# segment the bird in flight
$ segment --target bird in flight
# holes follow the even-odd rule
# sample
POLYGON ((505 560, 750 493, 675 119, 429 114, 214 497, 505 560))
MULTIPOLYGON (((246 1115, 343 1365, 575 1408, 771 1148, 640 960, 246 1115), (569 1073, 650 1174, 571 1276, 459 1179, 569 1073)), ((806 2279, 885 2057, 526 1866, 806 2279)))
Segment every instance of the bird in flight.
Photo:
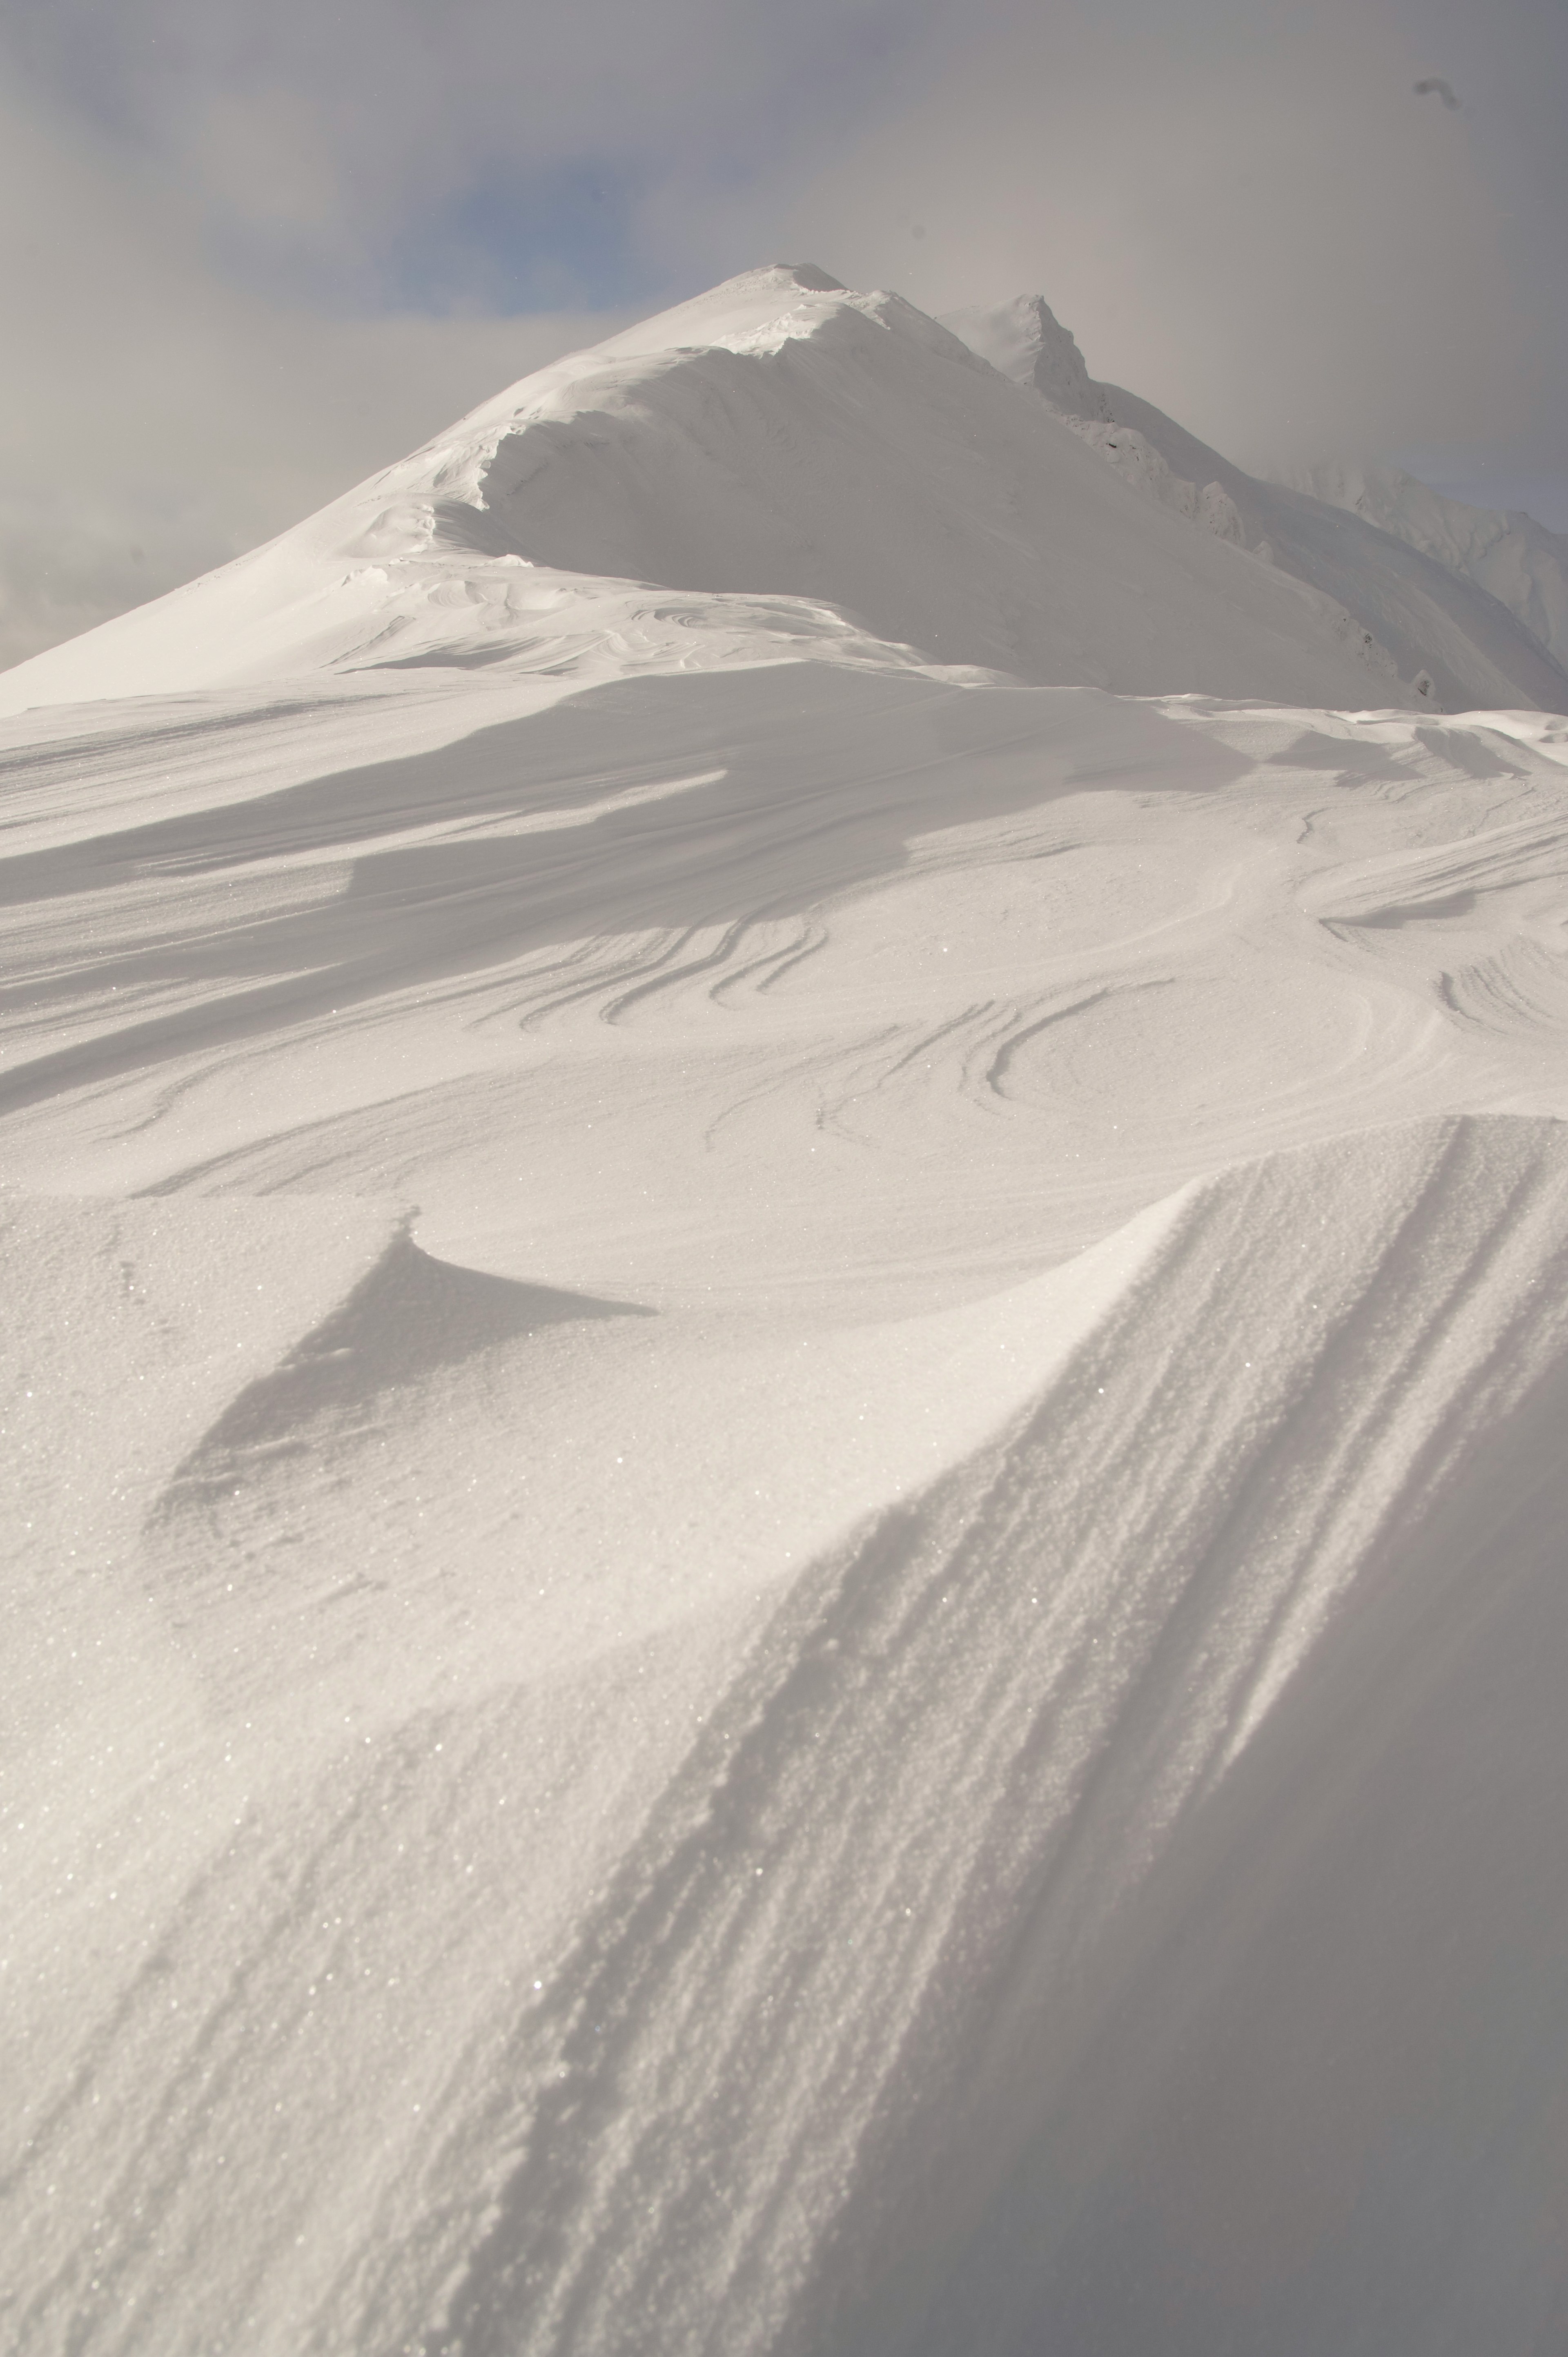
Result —
POLYGON ((1446 109, 1457 109, 1459 102, 1450 84, 1444 79, 1433 77, 1418 81, 1413 86, 1414 94, 1423 96, 1434 93, 1438 95, 1446 109))

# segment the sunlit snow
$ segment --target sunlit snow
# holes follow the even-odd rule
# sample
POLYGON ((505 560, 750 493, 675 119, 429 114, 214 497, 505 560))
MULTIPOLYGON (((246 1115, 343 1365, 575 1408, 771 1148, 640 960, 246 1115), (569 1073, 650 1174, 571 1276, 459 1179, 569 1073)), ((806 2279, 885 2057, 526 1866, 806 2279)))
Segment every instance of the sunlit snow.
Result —
POLYGON ((1063 414, 1064 358, 1035 382, 1043 306, 957 337, 899 301, 785 266, 759 271, 522 383, 263 551, 1 676, 6 1617, 1 2342, 34 2357, 1546 2357, 1568 2318, 1568 1904, 1560 1828, 1568 1796, 1568 681, 1538 635, 1442 554, 1300 490, 1180 471, 1181 428, 1104 391, 1104 415, 1063 414))

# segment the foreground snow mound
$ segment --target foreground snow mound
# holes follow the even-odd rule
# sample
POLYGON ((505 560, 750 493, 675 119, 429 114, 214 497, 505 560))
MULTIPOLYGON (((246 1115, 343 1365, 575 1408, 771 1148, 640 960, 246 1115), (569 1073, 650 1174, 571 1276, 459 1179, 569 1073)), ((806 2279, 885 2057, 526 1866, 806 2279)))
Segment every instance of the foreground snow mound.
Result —
POLYGON ((1568 666, 1568 534, 1553 532, 1523 511, 1498 512, 1444 496, 1402 469, 1330 461, 1286 474, 1282 480, 1323 502, 1357 513, 1471 581, 1509 609, 1562 665, 1568 666))
MULTIPOLYGON (((1413 702, 1392 662, 1335 600, 1124 491, 1045 404, 1026 405, 960 340, 893 294, 846 292, 813 268, 756 271, 525 381, 266 548, 5 675, 0 707, 175 690, 261 676, 402 663, 599 666, 598 674, 722 660, 775 660, 807 640, 852 662, 980 666, 1027 681, 1090 683, 1125 692, 1195 691, 1361 707, 1413 702)), ((1508 702, 1547 700, 1509 678, 1508 702)))
MULTIPOLYGON (((512 1430, 536 1475, 542 1390, 580 1413, 627 1305, 517 1300, 413 1253, 383 1214, 238 1203, 19 1207, 38 1288, 70 1301, 84 1405, 121 1268, 150 1300, 142 1349, 228 1225, 234 1264, 194 1311, 262 1299, 270 1320, 176 1468, 140 1491, 134 1564, 94 1559, 72 1609, 113 1642, 138 1739, 113 1761, 85 1717, 62 1748, 70 1808, 30 1834, 35 1888, 78 1891, 12 1921, 27 2075, 7 2158, 16 2326, 29 2349, 210 2351, 242 2311, 251 2351, 407 2348, 450 2352, 989 2352, 1264 2347, 1308 2356, 1372 2313, 1388 2349, 1533 2351, 1562 2274, 1530 2203, 1547 2152, 1568 1892, 1551 1868, 1563 1776, 1561 1414, 1568 1404, 1568 1129, 1547 1121, 1423 1122, 1257 1163, 1186 1188, 1060 1270, 962 1310, 825 1344, 796 1375, 842 1429, 880 1357, 889 1428, 934 1417, 929 1445, 875 1482, 820 1453, 843 1525, 802 1549, 770 1500, 760 1547, 697 1571, 673 1622, 621 1586, 596 1652, 581 1648, 606 1564, 565 1618, 550 1523, 514 1523, 495 1558, 487 1507, 445 1572, 397 1552, 385 1484, 405 1471, 408 1512, 456 1440, 450 1496, 512 1430), (319 1298, 279 1305, 305 1220, 344 1242, 319 1298)), ((686 1362, 688 1412, 721 1384, 763 1468, 782 1393, 725 1355, 686 1362)), ((617 1544, 648 1562, 645 1501, 628 1496, 617 1544)), ((686 1415, 664 1474, 680 1489, 703 1437, 686 1415)))
POLYGON ((1003 372, 1037 394, 1128 479, 1160 505, 1318 589, 1353 619, 1369 659, 1380 650, 1428 705, 1444 710, 1517 705, 1568 711, 1568 544, 1524 519, 1490 518, 1441 500, 1407 477, 1368 479, 1334 471, 1303 476, 1294 486, 1251 478, 1135 393, 1091 380, 1075 340, 1039 297, 950 316, 948 325, 1003 372))

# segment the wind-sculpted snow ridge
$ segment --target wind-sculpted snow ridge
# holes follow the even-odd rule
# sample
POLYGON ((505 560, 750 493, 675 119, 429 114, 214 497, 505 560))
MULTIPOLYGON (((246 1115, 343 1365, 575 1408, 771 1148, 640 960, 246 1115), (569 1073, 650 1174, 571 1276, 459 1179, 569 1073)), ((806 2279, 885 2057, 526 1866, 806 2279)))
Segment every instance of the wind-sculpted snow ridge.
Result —
MULTIPOLYGON (((1198 692, 1363 707, 1419 702, 1414 684, 1333 599, 1122 490, 1044 404, 1025 405, 962 342, 894 294, 848 292, 812 267, 757 270, 522 382, 276 542, 5 676, 0 709, 405 666, 524 672, 541 683, 812 654, 864 667, 961 666, 1033 682, 1092 683, 1125 693, 1198 692)), ((1507 702, 1551 702, 1557 682, 1536 682, 1507 677, 1507 702)))
POLYGON ((1568 579, 1563 542, 1524 519, 1494 517, 1440 500, 1409 478, 1324 468, 1288 483, 1260 480, 1227 460, 1149 403, 1120 387, 1090 380, 1076 341, 1039 297, 951 316, 950 324, 975 350, 1065 418, 1121 475, 1162 506, 1315 588, 1330 602, 1347 640, 1438 711, 1524 705, 1558 712, 1568 708, 1568 579))
MULTIPOLYGON (((1295 1801, 1316 1870, 1367 1896, 1426 1828, 1426 1796, 1414 1778, 1453 1642, 1479 1612, 1493 1652, 1520 1663, 1541 1619, 1563 1634, 1550 1547, 1563 1477, 1548 1473, 1522 1509, 1494 1434, 1517 1411, 1560 1413, 1568 1391, 1568 1162, 1555 1125, 1428 1125, 1261 1165, 1192 1190, 1143 1222, 1132 1269, 1061 1370, 989 1444, 797 1579, 553 1982, 520 2018, 507 2063, 524 2082, 500 2127, 507 2163, 482 2193, 484 2228, 424 2346, 439 2351, 912 2350, 1139 2347, 1135 2325, 1195 2353, 1230 2331, 1305 2352, 1348 2301, 1289 2265, 1192 2299, 1143 2244, 1161 2210, 1259 2198, 1238 2152, 1140 2151, 1144 2120, 1111 2107, 1085 2146, 1074 2075, 1136 2040, 1157 2056, 1152 2127, 1186 2059, 1169 2022, 1197 2008, 1223 2072, 1290 2039, 1295 1980, 1245 1917, 1195 1985, 1179 1954, 1157 1992, 1119 1986, 1112 1963, 1154 1860, 1194 1853, 1288 1915, 1263 1854, 1238 1855, 1223 1836, 1270 1842, 1244 1808, 1262 1728, 1306 1714, 1365 1761, 1382 1817, 1369 1844, 1346 1764, 1315 1757, 1318 1790, 1295 1801), (1127 2221, 1105 2144, 1133 2153, 1146 2216, 1127 2221), (1217 1990, 1241 1978, 1252 2009, 1231 2053, 1217 1990), (1361 1630, 1375 1631, 1384 1690, 1343 1665, 1361 1630), (1388 1658, 1414 1616, 1413 1658, 1388 1658)), ((1515 1913, 1423 1977, 1425 2009, 1383 2115, 1361 2121, 1366 1964, 1337 1992, 1356 2064, 1328 2061, 1289 2175, 1308 2178, 1335 2129, 1347 2129, 1378 2220, 1334 2201, 1296 2226, 1297 2249, 1326 2272, 1394 2226, 1417 2233, 1442 2276, 1385 2295, 1381 2326, 1394 2346, 1455 2293, 1478 2325, 1480 2280, 1526 2312, 1555 2289, 1557 2258, 1475 2211, 1472 2187, 1533 2106, 1513 2075, 1530 2051, 1522 2024, 1467 2099, 1464 2136, 1440 2166, 1410 2141, 1477 1955, 1504 1962, 1533 1904, 1519 1890, 1515 1913)), ((1432 1889, 1412 1903, 1383 1890, 1381 1936, 1406 1968, 1422 1965, 1432 1889)), ((1036 1296, 1043 1331, 1057 1310, 1048 1279, 1036 1296)))
POLYGON ((139 733, 110 705, 12 757, 1 887, 13 991, 0 1008, 0 1091, 9 1174, 33 1189, 360 1192, 421 1203, 423 1242, 498 1273, 633 1300, 746 1302, 776 1281, 791 1299, 924 1308, 936 1287, 993 1288, 1071 1251, 1199 1169, 1401 1115, 1509 1104, 1555 1111, 1568 856, 1562 724, 1526 717, 1448 724, 1122 701, 1090 690, 990 689, 816 663, 610 683, 539 708, 528 683, 435 683, 417 672, 328 701, 152 707, 139 733))

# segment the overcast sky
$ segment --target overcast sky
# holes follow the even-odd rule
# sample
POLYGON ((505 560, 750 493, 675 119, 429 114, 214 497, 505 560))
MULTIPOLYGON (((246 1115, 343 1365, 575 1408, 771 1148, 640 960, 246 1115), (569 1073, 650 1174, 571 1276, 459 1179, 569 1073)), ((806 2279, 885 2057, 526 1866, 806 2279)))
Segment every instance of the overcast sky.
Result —
POLYGON ((894 285, 930 310, 1040 290, 1078 334, 1092 372, 1131 385, 1250 465, 1331 455, 1416 458, 1431 479, 1568 524, 1568 0, 0 0, 0 225, 7 313, 0 347, 0 661, 15 660, 263 538, 554 353, 766 258, 814 259, 853 285, 894 285), (1444 78, 1458 104, 1413 83, 1444 78))

